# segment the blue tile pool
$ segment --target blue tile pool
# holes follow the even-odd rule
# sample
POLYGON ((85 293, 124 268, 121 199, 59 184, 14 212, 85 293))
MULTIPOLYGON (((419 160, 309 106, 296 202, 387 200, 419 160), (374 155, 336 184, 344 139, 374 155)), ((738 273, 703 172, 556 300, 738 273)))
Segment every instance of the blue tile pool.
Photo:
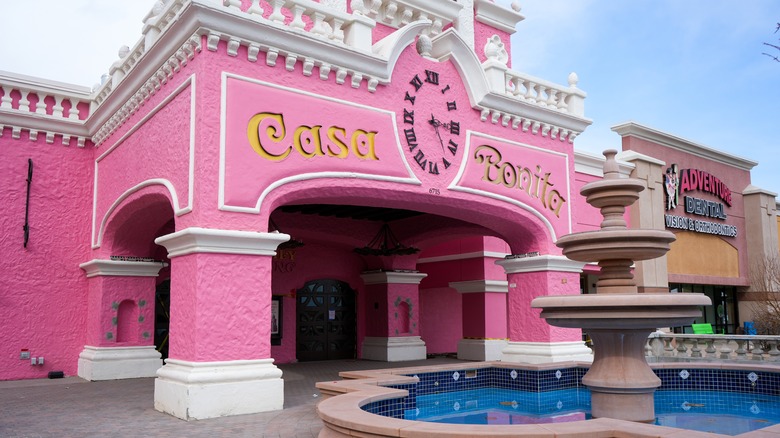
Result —
MULTIPOLYGON (((418 383, 392 386, 410 392, 406 397, 370 403, 362 407, 366 411, 395 418, 446 423, 481 424, 533 424, 575 421, 590 418, 590 393, 580 382, 587 369, 581 367, 544 370, 528 370, 493 367, 489 368, 454 370, 413 375, 419 379, 418 383)), ((692 430, 734 435, 759 429, 780 423, 780 373, 713 369, 678 369, 655 369, 663 384, 655 393, 656 424, 692 430)))

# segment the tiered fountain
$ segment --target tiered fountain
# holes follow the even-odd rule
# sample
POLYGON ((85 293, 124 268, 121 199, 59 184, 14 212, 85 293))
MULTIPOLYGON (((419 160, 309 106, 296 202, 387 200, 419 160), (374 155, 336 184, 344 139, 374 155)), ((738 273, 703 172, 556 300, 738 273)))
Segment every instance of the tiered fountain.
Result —
POLYGON ((710 299, 702 294, 639 293, 631 271, 633 262, 661 257, 668 251, 675 238, 671 232, 663 230, 628 229, 624 217, 625 209, 636 201, 645 185, 639 180, 621 177, 615 157, 616 150, 606 150, 603 180, 587 183, 581 191, 588 203, 600 209, 603 217, 600 230, 570 234, 562 237, 556 243, 570 259, 583 262, 597 262, 601 269, 596 294, 540 297, 533 300, 532 307, 542 308, 541 316, 553 326, 584 329, 594 342, 594 361, 582 382, 591 390, 592 416, 644 422, 654 422, 654 390, 662 384, 645 360, 645 346, 648 335, 657 328, 689 324, 700 315, 700 306, 711 304, 710 299))

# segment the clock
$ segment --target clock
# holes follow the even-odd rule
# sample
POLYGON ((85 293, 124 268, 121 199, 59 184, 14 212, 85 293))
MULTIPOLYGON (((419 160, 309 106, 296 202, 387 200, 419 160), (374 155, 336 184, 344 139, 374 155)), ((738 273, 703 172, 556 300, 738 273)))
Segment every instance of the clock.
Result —
POLYGON ((450 85, 440 83, 438 72, 426 69, 410 78, 408 89, 403 98, 403 134, 409 154, 423 172, 437 176, 450 167, 455 160, 461 140, 460 123, 454 119, 458 114, 458 105, 454 91, 450 85))

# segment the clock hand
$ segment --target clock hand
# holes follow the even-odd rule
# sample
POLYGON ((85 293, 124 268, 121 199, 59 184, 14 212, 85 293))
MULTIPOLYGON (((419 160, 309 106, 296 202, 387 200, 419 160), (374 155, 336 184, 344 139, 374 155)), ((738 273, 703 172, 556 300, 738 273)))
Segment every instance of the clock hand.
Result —
POLYGON ((442 149, 443 153, 445 149, 444 143, 439 131, 439 126, 442 126, 442 123, 440 121, 436 120, 433 114, 431 114, 431 118, 429 121, 430 124, 434 126, 435 130, 436 133, 441 145, 442 149))

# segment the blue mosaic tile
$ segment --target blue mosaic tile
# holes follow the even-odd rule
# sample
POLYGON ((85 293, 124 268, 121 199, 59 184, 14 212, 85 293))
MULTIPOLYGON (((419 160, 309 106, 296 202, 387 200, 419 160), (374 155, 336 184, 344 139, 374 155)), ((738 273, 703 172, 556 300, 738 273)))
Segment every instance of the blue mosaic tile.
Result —
MULTIPOLYGON (((364 411, 395 418, 404 418, 404 410, 414 410, 417 406, 416 397, 442 393, 445 401, 448 392, 472 390, 483 388, 507 389, 539 393, 539 398, 552 391, 584 387, 581 383, 582 378, 587 372, 587 368, 581 367, 535 371, 494 367, 474 370, 466 368, 462 369, 410 375, 418 377, 419 383, 396 385, 391 387, 408 390, 409 396, 370 403, 363 407, 364 411)), ((674 369, 658 369, 654 371, 661 380, 663 385, 657 391, 724 391, 745 393, 747 397, 758 394, 773 395, 780 395, 780 373, 761 371, 754 371, 686 368, 682 367, 674 369)))

